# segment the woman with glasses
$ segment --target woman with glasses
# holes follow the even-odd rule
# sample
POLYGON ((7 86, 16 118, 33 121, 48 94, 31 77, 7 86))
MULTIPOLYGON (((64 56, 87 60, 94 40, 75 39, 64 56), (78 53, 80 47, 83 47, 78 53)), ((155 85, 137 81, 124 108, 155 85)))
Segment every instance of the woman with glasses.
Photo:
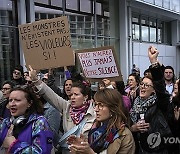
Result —
POLYGON ((133 133, 136 143, 136 153, 144 153, 142 154, 151 153, 167 153, 167 148, 168 146, 163 143, 164 141, 161 142, 160 139, 166 136, 172 135, 168 124, 168 117, 167 119, 169 100, 170 96, 166 93, 165 84, 161 67, 157 59, 159 52, 155 48, 151 46, 148 50, 148 54, 151 65, 149 68, 151 72, 152 77, 150 76, 145 76, 140 84, 140 92, 139 96, 135 99, 134 104, 130 112, 130 116, 132 123, 131 130, 133 133))
POLYGON ((0 104, 0 120, 1 120, 3 119, 11 116, 10 113, 8 106, 8 101, 10 93, 10 92, 15 85, 12 81, 8 81, 8 80, 3 83, 1 91, 2 91, 3 95, 3 99, 1 103, 0 104))
POLYGON ((49 154, 51 153, 52 145, 52 132, 50 131, 48 123, 44 116, 42 116, 43 112, 43 108, 37 97, 30 87, 24 86, 22 87, 17 87, 11 90, 11 92, 9 96, 9 109, 11 114, 11 118, 7 118, 3 120, 0 124, 0 153, 10 153, 16 154, 20 153, 33 154, 40 154, 44 153, 45 154, 49 154))
MULTIPOLYGON (((74 82, 70 90, 71 96, 70 95, 70 100, 66 100, 59 96, 49 87, 43 82, 37 78, 37 74, 35 70, 33 70, 31 66, 29 66, 30 70, 30 76, 34 84, 39 91, 39 95, 42 95, 44 99, 59 110, 62 115, 63 121, 63 129, 65 134, 69 134, 66 136, 68 136, 73 132, 72 129, 75 128, 79 128, 75 126, 82 126, 76 133, 79 132, 84 134, 87 135, 90 129, 95 118, 95 113, 92 104, 91 99, 91 95, 90 86, 84 81, 74 82), (86 122, 83 126, 81 124, 82 122, 86 122)), ((63 153, 69 153, 68 146, 67 144, 60 144, 60 148, 61 146, 63 150, 63 153)), ((64 137, 65 139, 66 141, 66 137, 64 137)))
POLYGON ((89 130, 88 139, 87 141, 81 133, 81 137, 74 136, 70 136, 68 139, 68 144, 70 144, 70 149, 72 153, 76 153, 77 154, 81 153, 86 154, 96 154, 94 153, 103 154, 103 153, 110 154, 134 154, 135 150, 135 145, 133 137, 130 130, 128 128, 128 119, 125 113, 122 99, 122 95, 115 89, 112 89, 104 88, 95 93, 94 98, 95 101, 94 105, 94 109, 96 113, 96 118, 90 131, 89 130))

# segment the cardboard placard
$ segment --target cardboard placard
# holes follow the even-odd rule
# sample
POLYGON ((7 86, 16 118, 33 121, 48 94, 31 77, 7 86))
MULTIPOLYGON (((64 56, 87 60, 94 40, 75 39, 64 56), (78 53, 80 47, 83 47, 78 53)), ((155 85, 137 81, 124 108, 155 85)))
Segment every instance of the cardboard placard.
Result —
POLYGON ((114 48, 111 46, 106 46, 108 47, 92 48, 90 49, 76 50, 76 56, 79 60, 85 77, 90 80, 93 81, 99 81, 103 79, 104 78, 110 79, 111 81, 115 81, 117 80, 122 81, 122 77, 119 65, 118 64, 117 57, 116 57, 114 48))
POLYGON ((66 16, 62 16, 64 17, 60 17, 51 19, 42 20, 27 24, 20 25, 18 26, 19 30, 19 35, 22 46, 24 53, 26 64, 27 65, 31 64, 30 65, 35 69, 44 69, 60 67, 65 66, 75 65, 73 49, 71 47, 70 34, 68 20, 66 16))

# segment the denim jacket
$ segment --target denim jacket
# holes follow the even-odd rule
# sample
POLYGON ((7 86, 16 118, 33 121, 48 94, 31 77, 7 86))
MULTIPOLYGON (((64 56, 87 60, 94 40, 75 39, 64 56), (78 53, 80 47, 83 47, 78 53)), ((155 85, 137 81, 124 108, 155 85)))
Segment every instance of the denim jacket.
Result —
MULTIPOLYGON (((8 150, 9 150, 9 153, 17 154, 20 153, 28 153, 45 154, 49 154, 51 153, 52 145, 52 137, 53 135, 49 128, 49 126, 46 119, 42 116, 40 116, 36 114, 32 114, 29 118, 27 124, 26 122, 25 126, 14 142, 12 144, 8 150)), ((0 145, 1 147, 4 140, 11 125, 11 121, 10 118, 5 118, 0 125, 0 145)))

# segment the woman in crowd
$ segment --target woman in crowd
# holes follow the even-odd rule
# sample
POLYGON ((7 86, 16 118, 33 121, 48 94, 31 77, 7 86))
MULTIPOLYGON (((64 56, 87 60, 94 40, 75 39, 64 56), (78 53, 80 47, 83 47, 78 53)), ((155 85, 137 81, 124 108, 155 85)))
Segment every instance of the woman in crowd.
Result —
POLYGON ((130 98, 131 102, 132 106, 134 102, 134 100, 135 100, 138 95, 139 97, 139 87, 140 79, 139 75, 138 75, 134 73, 133 73, 129 75, 128 80, 129 91, 127 92, 127 96, 130 98))
MULTIPOLYGON (((81 122, 86 121, 85 125, 79 131, 84 134, 87 135, 90 129, 95 118, 95 113, 92 104, 90 94, 90 87, 84 82, 75 82, 72 84, 70 101, 69 99, 68 101, 57 95, 43 82, 37 78, 36 74, 37 74, 35 70, 33 70, 29 65, 30 71, 30 75, 32 80, 39 91, 39 94, 43 96, 45 99, 47 101, 53 105, 62 113, 63 123, 63 127, 64 133, 70 132, 69 131, 73 128, 81 124, 81 122)), ((63 153, 68 152, 64 146, 63 153)))
POLYGON ((11 89, 16 85, 11 81, 8 81, 8 80, 4 82, 2 86, 2 90, 1 88, 3 95, 3 100, 0 104, 0 118, 1 120, 11 116, 10 113, 9 109, 8 108, 8 100, 10 93, 11 89))
POLYGON ((112 89, 117 89, 120 93, 122 95, 123 103, 128 112, 130 111, 131 107, 131 102, 128 96, 125 95, 127 95, 125 91, 125 86, 123 81, 111 81, 108 79, 103 79, 101 83, 103 84, 99 84, 99 89, 109 88, 112 89))
POLYGON ((70 78, 64 81, 63 89, 63 92, 62 97, 66 100, 70 100, 71 94, 71 88, 73 83, 73 79, 70 78))
POLYGON ((110 83, 114 86, 112 87, 116 87, 114 88, 117 89, 120 93, 122 96, 124 105, 127 110, 130 111, 131 107, 131 101, 129 97, 127 95, 125 91, 125 86, 123 81, 114 81, 116 82, 112 82, 110 83))
POLYGON ((134 135, 136 143, 136 147, 138 147, 136 152, 145 154, 148 153, 159 153, 163 154, 168 152, 167 145, 164 144, 162 139, 161 142, 158 139, 156 145, 151 138, 153 134, 155 138, 159 139, 161 136, 161 138, 165 136, 171 136, 171 131, 168 124, 168 119, 166 115, 168 115, 168 106, 170 103, 169 101, 170 97, 166 92, 165 86, 165 82, 163 77, 163 73, 160 65, 157 60, 157 57, 159 53, 157 50, 152 50, 152 46, 148 50, 148 54, 151 65, 149 68, 151 72, 152 78, 147 76, 143 78, 141 83, 140 84, 140 96, 139 96, 135 99, 134 104, 130 113, 130 117, 133 123, 131 127, 132 132, 134 132, 134 135))
POLYGON ((41 154, 39 153, 49 154, 51 153, 52 145, 52 133, 53 132, 49 131, 49 126, 46 119, 42 116, 43 112, 43 108, 41 104, 36 96, 33 92, 31 88, 27 87, 17 87, 12 90, 9 97, 9 106, 10 112, 12 117, 4 119, 2 123, 0 125, 0 144, 1 150, 3 150, 7 153, 12 153, 16 154, 21 153, 34 153, 41 154))
POLYGON ((124 110, 121 94, 115 89, 113 89, 106 88, 98 91, 94 96, 95 103, 94 104, 94 109, 96 113, 96 119, 88 135, 88 143, 87 141, 83 135, 81 134, 80 138, 76 136, 71 135, 68 139, 68 144, 70 144, 70 149, 72 153, 76 153, 77 154, 81 153, 86 154, 94 154, 96 153, 101 154, 106 153, 111 154, 134 154, 135 149, 135 145, 133 137, 130 130, 128 129, 127 124, 128 119, 125 115, 124 110))

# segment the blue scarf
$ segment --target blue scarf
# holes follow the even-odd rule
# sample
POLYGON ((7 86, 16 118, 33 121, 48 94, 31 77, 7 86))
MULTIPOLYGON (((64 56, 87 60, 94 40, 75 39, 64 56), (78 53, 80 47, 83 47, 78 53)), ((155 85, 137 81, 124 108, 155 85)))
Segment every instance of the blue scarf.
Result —
POLYGON ((97 127, 96 128, 96 123, 93 124, 92 128, 89 132, 88 137, 88 141, 90 145, 94 152, 99 153, 108 148, 109 144, 110 144, 116 139, 120 136, 118 132, 119 131, 118 129, 114 127, 110 129, 109 133, 107 133, 107 129, 108 121, 106 121, 106 122, 101 125, 103 126, 97 127))

